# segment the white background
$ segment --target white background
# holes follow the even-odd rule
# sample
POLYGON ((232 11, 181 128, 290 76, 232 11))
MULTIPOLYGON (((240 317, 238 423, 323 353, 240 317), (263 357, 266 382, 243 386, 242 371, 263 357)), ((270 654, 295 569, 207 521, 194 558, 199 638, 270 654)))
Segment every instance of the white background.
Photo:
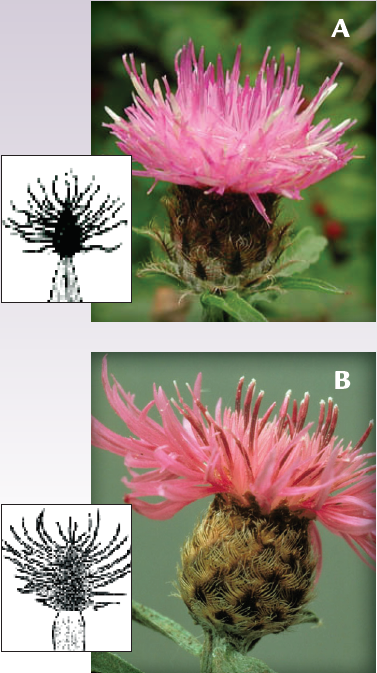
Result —
MULTIPOLYGON (((30 197, 27 191, 28 184, 34 196, 40 201, 44 199, 44 194, 36 178, 40 178, 53 204, 57 205, 52 195, 52 181, 57 174, 56 191, 61 199, 66 196, 65 173, 69 173, 68 181, 72 187, 75 183, 69 169, 78 177, 78 189, 81 194, 92 181, 93 186, 83 200, 84 205, 96 187, 100 185, 100 191, 92 198, 90 212, 95 213, 110 193, 111 201, 121 198, 118 204, 125 203, 114 218, 106 211, 109 225, 124 219, 128 222, 102 235, 92 236, 84 246, 99 245, 109 248, 122 242, 122 246, 114 251, 95 250, 76 254, 73 259, 79 284, 81 296, 84 302, 131 302, 131 157, 85 156, 22 156, 2 156, 2 220, 12 219, 21 224, 27 223, 26 216, 15 212, 10 205, 11 200, 18 210, 28 209, 27 201, 30 197)), ((2 302, 48 302, 52 280, 60 257, 52 250, 46 250, 40 253, 24 253, 23 250, 36 250, 44 244, 29 243, 11 229, 2 225, 2 302)))
MULTIPOLYGON (((2 552, 2 648, 6 651, 53 651, 52 638, 52 626, 56 613, 54 609, 37 602, 34 594, 22 594, 16 590, 25 586, 25 582, 16 578, 17 566, 8 559, 3 559, 9 554, 2 552)), ((85 651, 129 651, 131 647, 131 575, 127 574, 124 578, 95 591, 104 591, 127 594, 123 596, 96 596, 98 602, 108 600, 115 603, 95 611, 91 608, 84 610, 83 615, 85 622, 85 651)), ((70 515, 73 522, 78 522, 77 536, 88 530, 88 514, 91 514, 93 522, 92 534, 96 525, 97 509, 96 505, 2 505, 2 539, 7 541, 14 549, 21 551, 22 547, 10 530, 10 524, 19 536, 27 542, 23 534, 22 517, 29 535, 37 542, 41 542, 36 529, 36 519, 44 508, 44 522, 45 531, 59 544, 64 544, 56 525, 56 521, 60 523, 63 533, 67 534, 70 515)), ((116 532, 117 525, 121 522, 121 529, 118 541, 128 535, 128 540, 107 560, 100 564, 99 568, 124 555, 131 544, 131 506, 119 505, 101 505, 99 533, 97 539, 104 549, 116 532)), ((130 557, 121 564, 131 561, 130 557)), ((99 566, 93 566, 93 571, 99 566)))

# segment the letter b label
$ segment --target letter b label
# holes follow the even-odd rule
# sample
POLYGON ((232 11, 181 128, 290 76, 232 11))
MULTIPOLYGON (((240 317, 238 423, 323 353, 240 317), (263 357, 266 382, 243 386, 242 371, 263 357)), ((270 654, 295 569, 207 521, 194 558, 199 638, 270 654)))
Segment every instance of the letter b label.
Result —
POLYGON ((350 387, 349 373, 346 371, 335 371, 335 388, 338 389, 346 389, 350 387))

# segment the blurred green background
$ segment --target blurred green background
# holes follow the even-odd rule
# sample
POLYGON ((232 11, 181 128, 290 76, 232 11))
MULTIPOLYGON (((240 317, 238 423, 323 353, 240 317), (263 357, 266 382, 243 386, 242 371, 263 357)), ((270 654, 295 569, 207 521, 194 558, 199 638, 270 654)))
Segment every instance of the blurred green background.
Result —
MULTIPOLYGON (((234 406, 235 391, 240 376, 245 374, 246 382, 256 377, 258 390, 266 390, 261 413, 274 401, 281 402, 288 388, 299 402, 308 390, 311 396, 307 421, 317 421, 320 400, 332 396, 340 409, 336 435, 348 442, 356 443, 375 414, 375 354, 363 353, 285 353, 279 354, 257 353, 109 353, 107 370, 114 375, 126 391, 135 392, 137 405, 140 409, 151 400, 153 382, 163 387, 168 397, 175 396, 173 380, 177 382, 186 401, 190 404, 190 397, 185 387, 186 381, 192 385, 198 372, 203 372, 203 401, 213 413, 218 397, 222 396, 223 404, 234 406), (351 384, 348 389, 334 390, 335 370, 349 371, 351 384)), ((324 621, 321 628, 301 625, 288 632, 263 638, 252 652, 254 656, 263 660, 278 673, 372 673, 375 669, 375 573, 364 564, 342 538, 332 534, 319 524, 323 547, 323 570, 311 608, 324 621)), ((193 503, 167 521, 153 521, 134 512, 132 527, 132 575, 133 599, 151 607, 180 623, 197 637, 202 638, 200 628, 194 625, 184 603, 173 595, 180 547, 212 499, 208 498, 193 503)), ((199 661, 162 636, 135 623, 132 636, 132 652, 120 655, 146 673, 194 673, 199 670, 199 661)), ((122 458, 96 448, 92 448, 92 503, 122 503, 125 488, 120 480, 126 473, 122 458)), ((125 435, 129 434, 126 427, 109 406, 101 384, 102 353, 92 354, 92 414, 113 431, 125 435)), ((374 429, 365 446, 365 452, 374 452, 375 434, 374 429)), ((150 415, 158 421, 159 415, 153 409, 150 415)))
MULTIPOLYGON (((287 63, 293 65, 297 46, 302 47, 300 83, 304 84, 304 95, 309 102, 326 77, 331 75, 340 60, 345 63, 337 79, 339 86, 325 102, 315 119, 330 117, 333 126, 349 117, 358 119, 358 124, 345 134, 348 145, 358 145, 357 153, 366 158, 353 161, 341 171, 303 192, 304 202, 283 200, 283 221, 293 220, 296 229, 309 225, 329 238, 329 244, 319 262, 310 268, 307 275, 325 280, 348 291, 346 296, 318 294, 314 292, 294 291, 273 303, 262 303, 259 307, 271 321, 374 321, 375 261, 375 142, 374 115, 375 93, 375 2, 218 2, 92 2, 92 154, 103 155, 122 154, 115 145, 116 139, 101 124, 110 120, 104 110, 105 104, 121 116, 125 107, 132 104, 132 85, 120 59, 123 53, 134 53, 137 65, 145 61, 150 83, 165 74, 175 90, 174 54, 191 36, 198 50, 202 44, 206 49, 206 62, 215 60, 218 53, 222 54, 225 67, 231 69, 237 44, 242 43, 241 82, 247 73, 255 77, 268 44, 272 46, 272 53, 277 57, 284 53, 287 63), (350 37, 330 37, 340 17, 345 21, 350 37)), ((199 321, 202 314, 197 297, 179 308, 174 283, 159 277, 138 279, 135 272, 151 253, 161 254, 154 243, 134 233, 132 246, 133 270, 132 304, 92 304, 92 321, 199 321)), ((132 225, 142 229, 154 217, 161 226, 167 223, 167 216, 159 201, 169 186, 161 182, 150 196, 145 195, 153 179, 134 177, 132 191, 132 225)))

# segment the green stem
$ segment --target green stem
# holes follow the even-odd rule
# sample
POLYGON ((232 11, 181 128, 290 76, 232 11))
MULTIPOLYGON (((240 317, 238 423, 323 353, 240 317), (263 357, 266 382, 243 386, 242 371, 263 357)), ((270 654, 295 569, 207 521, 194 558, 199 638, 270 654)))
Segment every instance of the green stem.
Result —
POLYGON ((216 638, 213 643, 212 668, 208 669, 208 673, 275 673, 265 663, 260 660, 246 656, 238 652, 223 639, 216 638))
POLYGON ((201 660, 200 673, 212 673, 212 668, 213 646, 213 637, 212 633, 205 631, 204 634, 204 642, 202 652, 201 660))
POLYGON ((201 655, 202 647, 198 640, 182 627, 172 620, 162 615, 154 610, 134 601, 132 602, 132 619, 139 623, 152 629, 171 639, 188 652, 196 657, 201 655))

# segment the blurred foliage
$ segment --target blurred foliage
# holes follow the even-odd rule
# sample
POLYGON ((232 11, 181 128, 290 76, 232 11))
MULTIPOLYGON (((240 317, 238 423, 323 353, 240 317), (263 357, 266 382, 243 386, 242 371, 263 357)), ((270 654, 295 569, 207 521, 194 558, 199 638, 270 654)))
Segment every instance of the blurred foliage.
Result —
MULTIPOLYGON (((94 2, 92 6, 92 154, 103 155, 121 154, 116 145, 116 140, 101 123, 110 121, 104 110, 105 104, 121 116, 125 107, 132 104, 132 87, 121 60, 123 53, 134 53, 137 65, 146 62, 149 81, 166 74, 171 85, 175 82, 174 55, 191 36, 197 49, 203 44, 206 49, 206 62, 215 60, 218 52, 222 54, 225 67, 231 69, 237 44, 242 43, 242 76, 257 74, 266 46, 271 45, 273 54, 277 57, 284 53, 287 64, 293 65, 297 46, 301 49, 300 82, 304 84, 304 95, 308 101, 314 96, 325 77, 331 75, 339 61, 345 63, 337 79, 338 87, 325 102, 315 119, 330 118, 333 126, 348 117, 358 119, 357 125, 346 133, 346 141, 364 158, 354 160, 342 170, 303 192, 304 201, 283 200, 281 221, 293 220, 296 231, 308 226, 328 238, 328 247, 306 274, 347 290, 345 295, 318 295, 314 292, 292 291, 273 303, 261 302, 259 307, 270 321, 375 321, 375 161, 374 122, 375 92, 375 3, 369 2, 94 2), (331 35, 339 18, 343 18, 351 38, 331 35)), ((132 254, 134 268, 131 304, 92 304, 92 321, 127 321, 174 320, 174 299, 170 309, 158 317, 159 289, 162 285, 174 288, 174 283, 157 278, 137 279, 135 273, 152 254, 161 255, 154 243, 133 233, 132 254)), ((150 195, 145 196, 153 180, 145 178, 133 178, 132 199, 132 224, 139 228, 145 227, 152 218, 162 225, 168 221, 160 200, 169 186, 161 182, 150 195)), ((195 321, 202 319, 199 298, 194 298, 186 308, 184 320, 195 321)), ((181 311, 176 295, 176 310, 181 311)))

